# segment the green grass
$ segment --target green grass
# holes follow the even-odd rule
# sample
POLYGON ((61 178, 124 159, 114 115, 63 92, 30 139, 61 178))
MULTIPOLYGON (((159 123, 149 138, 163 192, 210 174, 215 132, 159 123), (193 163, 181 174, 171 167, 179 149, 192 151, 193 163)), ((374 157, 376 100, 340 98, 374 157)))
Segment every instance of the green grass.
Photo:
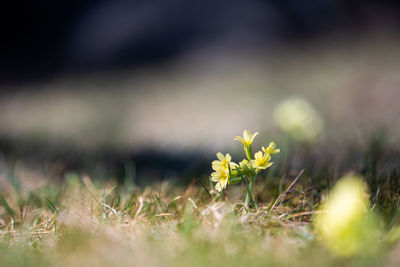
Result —
POLYGON ((399 178, 396 172, 381 177, 379 192, 371 192, 371 199, 374 211, 384 217, 385 240, 375 245, 381 246, 380 254, 372 257, 354 257, 343 259, 331 254, 313 230, 312 221, 321 201, 326 195, 328 189, 324 180, 313 177, 305 170, 294 185, 292 184, 296 175, 258 179, 255 189, 255 199, 258 203, 258 209, 247 210, 243 202, 246 188, 242 185, 233 187, 224 194, 217 194, 196 181, 185 187, 167 183, 155 184, 148 188, 127 187, 111 182, 106 183, 94 182, 87 176, 68 175, 65 181, 57 184, 48 182, 30 189, 25 187, 23 181, 18 181, 23 191, 9 183, 3 183, 0 201, 0 266, 214 266, 381 266, 382 264, 396 266, 396 245, 399 220, 400 195, 393 185, 399 178))

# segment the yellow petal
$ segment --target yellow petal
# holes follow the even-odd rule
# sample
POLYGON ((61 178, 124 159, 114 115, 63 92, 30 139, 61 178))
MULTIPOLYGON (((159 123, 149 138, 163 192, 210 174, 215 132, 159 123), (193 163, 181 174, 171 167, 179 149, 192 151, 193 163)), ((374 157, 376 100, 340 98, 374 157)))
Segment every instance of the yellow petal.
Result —
POLYGON ((224 161, 225 159, 224 155, 220 152, 219 151, 216 155, 217 157, 220 161, 224 161))
POLYGON ((220 180, 220 174, 216 172, 213 172, 211 175, 211 180, 214 182, 219 182, 220 180))
POLYGON ((254 139, 259 133, 260 132, 255 132, 251 137, 251 143, 252 143, 254 139))
POLYGON ((262 158, 263 154, 261 151, 259 151, 254 154, 254 158, 257 160, 261 158, 262 158))
POLYGON ((238 136, 237 136, 233 139, 236 140, 242 143, 243 145, 245 142, 245 141, 242 137, 238 136))

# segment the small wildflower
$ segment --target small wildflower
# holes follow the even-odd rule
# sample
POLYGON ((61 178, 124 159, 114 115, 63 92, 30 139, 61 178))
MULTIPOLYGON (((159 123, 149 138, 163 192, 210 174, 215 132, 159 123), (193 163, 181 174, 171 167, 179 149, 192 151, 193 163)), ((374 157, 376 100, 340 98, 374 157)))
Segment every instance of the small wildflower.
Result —
POLYGON ((249 130, 244 130, 243 135, 243 137, 237 136, 233 139, 239 141, 244 145, 247 146, 252 144, 254 139, 259 133, 260 132, 255 132, 254 134, 249 130))
POLYGON ((261 152, 263 151, 258 151, 260 152, 255 153, 254 158, 255 158, 252 162, 253 168, 255 168, 257 172, 258 172, 265 169, 269 167, 274 163, 270 162, 269 162, 271 158, 270 154, 266 153, 261 152))
POLYGON ((251 146, 255 137, 258 135, 258 132, 252 133, 253 132, 249 130, 245 130, 243 133, 243 137, 237 136, 233 139, 239 141, 244 145, 244 147, 245 153, 249 161, 253 159, 251 150, 251 146))
POLYGON ((225 171, 229 171, 229 168, 232 170, 237 167, 237 164, 233 162, 231 162, 231 156, 228 152, 225 156, 220 152, 218 153, 217 154, 217 158, 220 160, 215 160, 212 162, 212 166, 213 170, 217 171, 221 170, 221 169, 225 171), (229 167, 227 166, 229 165, 229 167))
POLYGON ((229 181, 229 175, 231 175, 231 178, 237 176, 237 171, 234 170, 239 166, 235 163, 231 161, 231 157, 228 153, 224 156, 221 152, 217 153, 217 158, 220 160, 214 160, 212 163, 212 167, 214 171, 211 175, 211 178, 213 182, 217 182, 216 187, 215 187, 217 191, 222 191, 226 186, 229 181))
POLYGON ((273 142, 271 142, 267 148, 262 147, 262 151, 265 153, 270 155, 275 154, 280 152, 280 149, 276 149, 276 144, 273 142))
POLYGON ((211 174, 211 179, 212 181, 218 183, 215 185, 215 189, 220 192, 221 191, 224 189, 225 189, 229 179, 229 173, 225 172, 227 171, 220 170, 212 173, 211 174))
POLYGON ((267 148, 262 147, 262 151, 256 152, 253 158, 251 147, 255 137, 258 135, 258 131, 254 133, 248 129, 243 132, 243 137, 237 135, 234 140, 240 141, 243 145, 245 154, 248 159, 244 159, 238 164, 231 162, 232 159, 230 154, 217 153, 218 160, 212 161, 212 168, 214 171, 211 175, 211 180, 216 183, 215 188, 217 191, 221 191, 226 188, 227 184, 231 184, 244 182, 246 183, 247 191, 245 203, 246 207, 248 207, 250 201, 256 208, 257 204, 252 201, 252 188, 258 173, 266 169, 272 165, 271 159, 271 155, 281 152, 276 148, 276 144, 272 141, 267 148), (247 177, 248 185, 245 181, 247 180, 243 177, 247 177))

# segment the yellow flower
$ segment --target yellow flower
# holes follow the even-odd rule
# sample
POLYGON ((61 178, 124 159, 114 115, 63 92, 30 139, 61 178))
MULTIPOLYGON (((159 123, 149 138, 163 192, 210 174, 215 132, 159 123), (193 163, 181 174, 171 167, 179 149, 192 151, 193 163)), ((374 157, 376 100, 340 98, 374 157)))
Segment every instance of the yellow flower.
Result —
POLYGON ((245 130, 243 133, 243 137, 237 136, 233 139, 240 141, 244 146, 244 150, 248 160, 252 160, 253 159, 251 149, 251 144, 252 144, 255 137, 256 136, 258 135, 258 131, 253 134, 250 130, 245 130))
POLYGON ((211 175, 211 177, 212 181, 217 183, 215 187, 217 191, 222 191, 226 186, 229 180, 229 171, 231 174, 231 178, 233 178, 237 175, 237 171, 235 170, 238 165, 236 163, 232 162, 231 161, 231 157, 228 153, 224 156, 220 151, 217 155, 218 160, 214 160, 212 163, 212 167, 214 171, 211 175))
POLYGON ((262 147, 262 151, 265 153, 270 155, 275 154, 280 152, 280 149, 276 149, 276 144, 274 142, 270 142, 269 146, 266 148, 262 147))
POLYGON ((254 139, 259 133, 260 132, 255 132, 254 134, 249 130, 244 130, 243 135, 243 137, 237 136, 233 139, 239 141, 243 144, 243 145, 248 146, 252 144, 254 139))
POLYGON ((229 178, 229 173, 223 170, 222 170, 211 173, 211 177, 212 181, 218 183, 215 185, 215 189, 220 192, 221 191, 225 188, 228 182, 229 178))
POLYGON ((218 153, 217 154, 217 158, 220 160, 215 160, 212 162, 212 166, 213 170, 218 171, 222 170, 227 171, 229 171, 229 169, 230 166, 231 171, 235 169, 233 168, 236 168, 237 164, 233 162, 231 162, 231 157, 229 153, 228 152, 225 156, 220 152, 218 153), (228 163, 229 165, 229 167, 228 168, 228 163))
POLYGON ((254 158, 256 158, 252 161, 253 169, 254 167, 257 171, 258 172, 269 167, 274 163, 270 162, 269 162, 271 158, 270 154, 266 153, 263 153, 262 151, 258 151, 260 152, 255 153, 254 158))

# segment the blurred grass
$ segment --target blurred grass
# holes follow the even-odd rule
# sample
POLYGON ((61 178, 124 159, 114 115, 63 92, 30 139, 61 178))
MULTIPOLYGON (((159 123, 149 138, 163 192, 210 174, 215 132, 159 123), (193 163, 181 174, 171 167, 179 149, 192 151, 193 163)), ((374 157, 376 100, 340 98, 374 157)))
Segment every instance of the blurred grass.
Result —
POLYGON ((2 183, 0 213, 0 266, 112 266, 117 265, 128 266, 244 266, 322 266, 395 266, 400 262, 393 255, 397 249, 397 236, 388 234, 398 229, 400 221, 399 205, 400 201, 399 187, 392 186, 400 177, 396 171, 388 175, 380 173, 379 191, 373 191, 368 178, 374 212, 383 215, 385 219, 382 226, 391 242, 375 243, 380 247, 380 254, 370 258, 359 257, 339 258, 329 252, 315 233, 312 226, 313 217, 327 191, 337 178, 323 172, 324 179, 314 177, 306 170, 292 189, 271 209, 278 196, 290 186, 296 174, 278 177, 271 175, 258 180, 255 193, 260 208, 246 212, 243 201, 245 189, 243 185, 231 188, 231 194, 215 194, 210 189, 194 181, 186 187, 169 182, 157 183, 145 188, 119 185, 114 181, 95 181, 84 175, 68 174, 63 182, 43 181, 37 187, 26 186, 24 180, 18 181, 24 190, 19 190, 10 181, 2 183))

